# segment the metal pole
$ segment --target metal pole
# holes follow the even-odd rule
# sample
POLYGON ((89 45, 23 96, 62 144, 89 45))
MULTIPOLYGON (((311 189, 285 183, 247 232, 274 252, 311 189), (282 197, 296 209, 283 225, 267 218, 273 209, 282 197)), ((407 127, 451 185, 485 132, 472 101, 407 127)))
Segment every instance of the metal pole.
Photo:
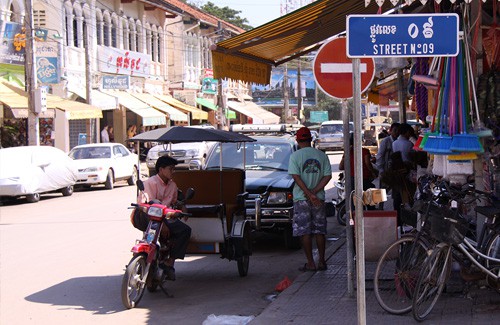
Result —
POLYGON ((28 99, 28 144, 40 146, 39 116, 35 109, 35 91, 37 88, 36 67, 35 54, 35 49, 33 27, 33 15, 32 0, 25 0, 26 15, 25 20, 26 21, 25 26, 26 44, 25 51, 25 74, 26 78, 25 82, 28 99))
POLYGON ((404 86, 404 78, 403 69, 398 69, 397 73, 398 83, 398 91, 399 113, 399 122, 402 123, 406 123, 406 110, 405 106, 406 98, 406 90, 404 86))
POLYGON ((352 60, 353 66, 353 82, 354 124, 354 139, 355 193, 355 212, 356 248, 357 252, 356 256, 357 274, 357 298, 358 324, 366 325, 366 310, 365 287, 365 263, 363 207, 361 200, 363 192, 362 157, 362 141, 361 100, 361 86, 360 63, 360 59, 357 58, 352 60))
POLYGON ((301 83, 301 61, 299 56, 298 60, 297 71, 297 106, 299 119, 302 124, 305 120, 305 119, 303 111, 302 90, 301 83))
POLYGON ((344 199, 346 218, 346 231, 347 253, 347 281, 348 293, 350 297, 354 297, 354 257, 353 234, 353 228, 350 223, 351 203, 351 198, 350 194, 352 190, 351 185, 352 181, 351 180, 350 146, 349 117, 349 113, 347 105, 347 100, 343 99, 342 102, 342 115, 343 125, 344 147, 344 199))
POLYGON ((283 83, 283 87, 284 107, 284 123, 288 123, 291 115, 290 113, 289 102, 289 95, 288 74, 288 70, 287 63, 285 63, 284 68, 283 83))

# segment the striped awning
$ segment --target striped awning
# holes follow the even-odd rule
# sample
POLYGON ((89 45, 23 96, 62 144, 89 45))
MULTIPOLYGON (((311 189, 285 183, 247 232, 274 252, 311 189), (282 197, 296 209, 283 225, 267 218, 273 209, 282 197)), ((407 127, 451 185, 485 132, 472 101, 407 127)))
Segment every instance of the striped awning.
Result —
POLYGON ((165 114, 158 111, 151 107, 147 104, 133 96, 127 92, 123 91, 115 91, 113 92, 106 93, 110 95, 118 98, 119 104, 123 106, 138 115, 142 117, 142 125, 147 126, 166 125, 166 118, 165 114))
POLYGON ((176 121, 188 122, 188 115, 177 109, 158 99, 151 94, 143 93, 132 93, 133 96, 160 111, 167 114, 171 120, 176 121))
POLYGON ((253 119, 253 124, 276 124, 280 122, 280 117, 268 111, 254 103, 250 101, 246 101, 242 102, 229 100, 226 105, 233 110, 253 119))
POLYGON ((171 96, 165 95, 154 95, 154 96, 162 101, 179 109, 182 111, 187 112, 191 114, 191 118, 197 120, 207 120, 208 118, 208 113, 197 108, 182 102, 176 99, 171 96))
MULTIPOLYGON (((79 119, 102 118, 102 113, 99 108, 86 104, 62 98, 58 96, 47 94, 47 111, 39 114, 39 117, 50 118, 54 118, 54 109, 58 109, 64 111, 66 114, 66 118, 70 120, 79 119)), ((19 118, 28 118, 28 97, 26 91, 23 89, 10 83, 1 81, 0 84, 0 102, 11 109, 14 117, 19 118)))

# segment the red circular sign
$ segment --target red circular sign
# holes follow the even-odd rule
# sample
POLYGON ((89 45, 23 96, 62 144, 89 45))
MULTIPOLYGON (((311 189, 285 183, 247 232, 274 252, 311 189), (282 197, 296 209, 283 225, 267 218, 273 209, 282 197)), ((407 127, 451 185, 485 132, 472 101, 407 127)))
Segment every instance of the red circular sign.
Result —
MULTIPOLYGON (((327 94, 335 98, 344 99, 353 98, 352 67, 352 60, 347 57, 346 52, 346 38, 337 38, 322 45, 317 54, 314 60, 313 69, 315 79, 319 87, 327 94)), ((375 64, 373 58, 362 58, 360 61, 361 83, 361 92, 365 92, 373 80, 375 73, 375 64)))

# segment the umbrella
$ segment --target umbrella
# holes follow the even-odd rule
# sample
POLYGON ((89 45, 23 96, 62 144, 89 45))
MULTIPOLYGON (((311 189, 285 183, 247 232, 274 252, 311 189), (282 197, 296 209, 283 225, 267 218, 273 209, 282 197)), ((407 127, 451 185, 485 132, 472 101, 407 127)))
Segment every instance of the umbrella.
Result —
POLYGON ((205 128, 200 128, 177 126, 167 128, 162 128, 145 132, 137 135, 129 139, 129 141, 146 142, 152 141, 153 142, 179 143, 186 142, 199 142, 203 141, 226 142, 252 142, 257 140, 254 139, 239 133, 215 129, 205 128))

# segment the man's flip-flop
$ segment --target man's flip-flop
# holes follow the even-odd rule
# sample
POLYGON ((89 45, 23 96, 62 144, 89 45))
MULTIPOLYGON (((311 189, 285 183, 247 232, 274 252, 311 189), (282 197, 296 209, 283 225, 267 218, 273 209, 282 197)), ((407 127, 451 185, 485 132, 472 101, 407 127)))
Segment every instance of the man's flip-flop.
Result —
POLYGON ((316 272, 316 268, 309 268, 307 265, 307 263, 305 263, 304 266, 300 267, 299 270, 299 271, 306 272, 316 272))
POLYGON ((327 265, 325 264, 320 264, 319 266, 318 264, 317 270, 319 271, 323 271, 327 270, 327 265))

